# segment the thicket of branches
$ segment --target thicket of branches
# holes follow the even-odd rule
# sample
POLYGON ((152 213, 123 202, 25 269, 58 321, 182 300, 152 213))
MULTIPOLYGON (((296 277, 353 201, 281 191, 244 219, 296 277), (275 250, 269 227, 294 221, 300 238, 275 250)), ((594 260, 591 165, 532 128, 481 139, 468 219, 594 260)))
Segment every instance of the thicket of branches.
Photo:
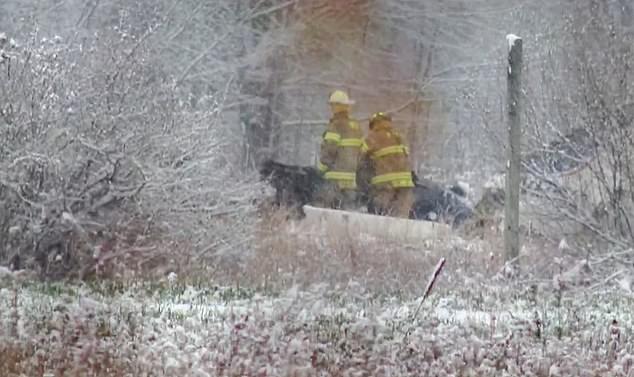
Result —
MULTIPOLYGON (((615 1, 594 0, 589 2, 570 4, 540 4, 550 10, 566 9, 566 18, 547 16, 540 20, 527 8, 520 18, 531 21, 532 29, 526 26, 517 32, 524 32, 524 73, 523 122, 524 126, 523 173, 526 225, 532 220, 545 235, 558 242, 564 237, 580 255, 630 249, 634 241, 632 212, 634 208, 633 175, 631 170, 633 146, 632 123, 634 119, 631 60, 633 56, 632 46, 632 8, 615 1)), ((504 89, 498 91, 499 95, 481 108, 485 110, 484 122, 494 143, 505 145, 506 138, 503 108, 504 89)), ((505 75, 501 74, 496 86, 503 88, 505 75)), ((500 71, 507 69, 505 60, 500 59, 500 71)), ((499 161, 505 161, 504 155, 498 152, 499 161)), ((504 172, 501 163, 498 170, 504 172)))
MULTIPOLYGON (((546 154, 554 152, 544 150, 545 141, 567 134, 578 135, 564 140, 558 147, 559 160, 565 159, 577 161, 583 168, 578 173, 556 179, 546 169, 536 169, 531 174, 559 189, 545 194, 547 201, 556 211, 551 211, 551 220, 577 224, 577 229, 592 235, 594 239, 622 248, 630 247, 634 241, 632 225, 633 196, 632 185, 634 177, 631 170, 633 146, 632 123, 634 119, 633 92, 630 83, 632 78, 631 61, 633 54, 631 46, 631 31, 626 22, 628 16, 625 8, 608 1, 599 0, 572 6, 570 15, 564 19, 561 30, 563 54, 546 58, 547 65, 541 69, 543 90, 528 93, 526 115, 530 127, 529 140, 546 154), (538 101, 531 99, 541 93, 552 101, 538 101)), ((596 243, 585 243, 585 247, 597 247, 596 243)))
POLYGON ((235 166, 232 141, 220 115, 224 101, 222 94, 199 97, 198 102, 205 105, 194 108, 175 84, 175 77, 166 72, 141 38, 131 38, 125 30, 119 29, 79 42, 56 38, 49 39, 33 34, 29 40, 4 41, 0 83, 0 198, 0 260, 10 262, 14 268, 36 268, 46 277, 86 276, 119 262, 138 269, 161 262, 165 269, 177 269, 188 256, 211 256, 229 245, 237 248, 249 239, 238 231, 248 225, 256 187, 235 166))

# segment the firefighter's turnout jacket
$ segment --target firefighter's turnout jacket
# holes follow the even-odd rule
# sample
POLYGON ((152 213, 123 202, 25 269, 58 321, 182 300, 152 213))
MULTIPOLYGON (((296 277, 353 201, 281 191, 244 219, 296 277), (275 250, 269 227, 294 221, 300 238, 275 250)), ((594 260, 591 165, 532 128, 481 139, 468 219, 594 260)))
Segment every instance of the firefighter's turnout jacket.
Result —
POLYGON ((403 144, 401 137, 397 131, 392 127, 390 119, 378 119, 371 126, 363 148, 368 157, 372 160, 375 174, 371 181, 372 185, 378 188, 410 188, 414 187, 409 159, 409 152, 408 147, 403 144))
POLYGON ((362 148, 365 158, 369 158, 373 167, 374 175, 371 180, 373 195, 377 204, 385 214, 393 214, 400 217, 408 217, 413 199, 412 189, 414 185, 409 158, 409 152, 397 130, 392 127, 391 118, 383 113, 377 113, 371 118, 369 132, 362 148))
POLYGON ((356 173, 361 153, 361 149, 363 144, 363 134, 357 121, 349 117, 348 112, 342 111, 333 115, 326 130, 323 135, 320 153, 319 169, 324 175, 325 179, 334 183, 341 190, 356 190, 356 173))

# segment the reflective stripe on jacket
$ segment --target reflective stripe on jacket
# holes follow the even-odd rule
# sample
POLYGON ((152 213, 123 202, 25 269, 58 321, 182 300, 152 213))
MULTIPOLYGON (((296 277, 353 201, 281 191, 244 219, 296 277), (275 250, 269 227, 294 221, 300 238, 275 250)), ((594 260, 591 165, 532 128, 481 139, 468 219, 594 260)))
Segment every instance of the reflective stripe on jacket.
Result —
POLYGON ((411 167, 409 159, 409 150, 402 142, 400 135, 392 127, 391 123, 387 120, 382 120, 377 122, 369 132, 362 149, 373 162, 375 175, 371 180, 371 184, 378 188, 409 188, 414 187, 411 171, 411 167))
POLYGON ((336 181, 339 187, 343 189, 356 189, 356 173, 363 143, 363 134, 357 122, 349 117, 345 112, 335 114, 330 121, 327 129, 324 133, 321 144, 320 159, 318 165, 319 170, 323 173, 325 178, 332 181, 336 181))

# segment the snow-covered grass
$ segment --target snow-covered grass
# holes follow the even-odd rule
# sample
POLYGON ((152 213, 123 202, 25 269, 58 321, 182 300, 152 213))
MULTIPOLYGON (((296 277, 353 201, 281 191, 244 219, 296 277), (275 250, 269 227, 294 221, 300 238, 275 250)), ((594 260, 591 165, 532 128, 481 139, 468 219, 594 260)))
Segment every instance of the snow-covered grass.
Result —
POLYGON ((633 324, 631 302, 615 295, 564 294, 563 299, 545 291, 532 295, 524 294, 516 284, 440 285, 423 304, 418 317, 411 318, 420 300, 380 295, 354 280, 336 287, 326 283, 269 292, 237 287, 218 287, 211 283, 185 284, 174 280, 158 283, 76 285, 8 282, 0 291, 0 375, 5 376, 313 376, 323 375, 344 376, 368 375, 417 376, 433 375, 482 376, 532 375, 537 376, 632 376, 632 345, 629 340, 633 324))
POLYGON ((565 268, 551 261, 559 250, 527 245, 521 262, 539 273, 509 274, 502 261, 499 249, 492 240, 447 239, 415 245, 396 245, 366 236, 338 234, 325 237, 271 218, 261 226, 256 248, 247 259, 221 258, 208 275, 167 274, 163 280, 107 281, 80 285, 67 283, 46 284, 35 282, 24 275, 2 270, 0 281, 0 376, 454 376, 634 376, 631 336, 633 322, 631 297, 611 287, 588 283, 587 266, 565 268), (447 260, 430 294, 414 318, 426 285, 440 258, 447 260))

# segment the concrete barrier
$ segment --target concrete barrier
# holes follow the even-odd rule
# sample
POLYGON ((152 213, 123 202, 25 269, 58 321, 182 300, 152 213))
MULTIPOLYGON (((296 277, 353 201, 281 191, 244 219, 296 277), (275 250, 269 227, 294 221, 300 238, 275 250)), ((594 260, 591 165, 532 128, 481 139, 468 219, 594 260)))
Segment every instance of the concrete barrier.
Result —
POLYGON ((379 238, 400 242, 415 243, 425 240, 443 238, 449 235, 452 231, 451 227, 445 224, 419 220, 413 220, 362 213, 321 208, 305 205, 303 207, 306 217, 302 220, 309 229, 322 233, 337 233, 344 232, 352 236, 364 234, 379 238))

